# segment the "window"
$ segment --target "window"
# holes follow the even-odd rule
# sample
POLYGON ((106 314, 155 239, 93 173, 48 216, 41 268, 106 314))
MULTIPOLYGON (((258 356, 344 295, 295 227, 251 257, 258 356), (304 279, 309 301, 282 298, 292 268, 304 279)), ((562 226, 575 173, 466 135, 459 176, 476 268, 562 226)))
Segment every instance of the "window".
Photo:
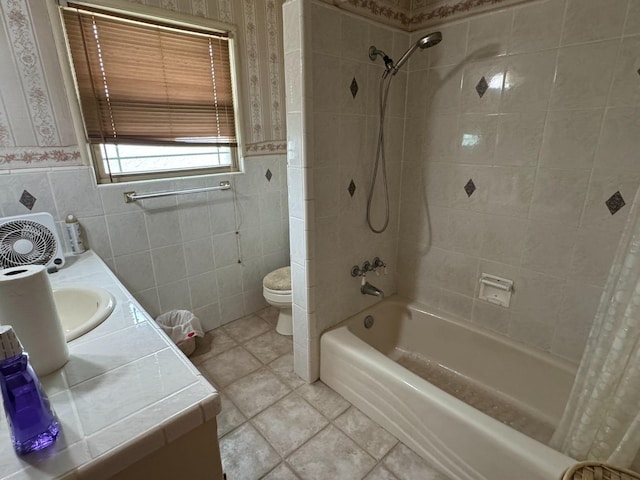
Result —
POLYGON ((113 182, 170 176, 235 171, 237 167, 236 107, 234 97, 229 33, 129 16, 84 5, 69 4, 61 9, 86 133, 100 182, 113 182))

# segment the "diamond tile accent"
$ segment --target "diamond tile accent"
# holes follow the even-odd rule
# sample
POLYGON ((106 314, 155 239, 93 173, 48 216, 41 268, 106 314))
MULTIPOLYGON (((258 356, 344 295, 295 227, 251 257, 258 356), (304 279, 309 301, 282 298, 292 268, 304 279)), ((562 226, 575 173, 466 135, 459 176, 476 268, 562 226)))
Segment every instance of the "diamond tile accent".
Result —
POLYGON ((472 179, 468 179, 470 180, 465 184, 464 189, 468 196, 469 197, 475 192, 476 188, 476 187, 472 179))
POLYGON ((481 99, 486 92, 489 86, 484 76, 483 76, 478 83, 475 88, 475 89, 481 99))
POLYGON ((355 78, 355 76, 352 81, 350 86, 350 90, 352 94, 353 98, 355 98, 359 89, 358 84, 355 78))
POLYGON ((268 181, 270 182, 270 181, 272 177, 272 171, 271 173, 270 169, 267 169, 265 176, 268 181))
POLYGON ((352 179, 348 187, 348 191, 351 197, 353 197, 354 194, 356 189, 356 186, 353 180, 352 179))
POLYGON ((607 199, 605 203, 611 214, 613 215, 619 211, 622 207, 626 205, 626 204, 620 192, 616 191, 612 196, 607 199))
POLYGON ((28 210, 32 210, 34 206, 37 199, 27 191, 25 190, 24 190, 19 200, 19 202, 25 206, 28 210))

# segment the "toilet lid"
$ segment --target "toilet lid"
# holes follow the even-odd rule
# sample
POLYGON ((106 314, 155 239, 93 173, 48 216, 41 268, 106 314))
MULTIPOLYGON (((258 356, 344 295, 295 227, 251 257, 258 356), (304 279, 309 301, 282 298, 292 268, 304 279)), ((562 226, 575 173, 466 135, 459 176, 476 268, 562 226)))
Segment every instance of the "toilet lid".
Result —
POLYGON ((263 282, 263 286, 269 289, 278 291, 291 290, 291 271, 290 266, 286 266, 276 270, 270 273, 265 276, 263 282))

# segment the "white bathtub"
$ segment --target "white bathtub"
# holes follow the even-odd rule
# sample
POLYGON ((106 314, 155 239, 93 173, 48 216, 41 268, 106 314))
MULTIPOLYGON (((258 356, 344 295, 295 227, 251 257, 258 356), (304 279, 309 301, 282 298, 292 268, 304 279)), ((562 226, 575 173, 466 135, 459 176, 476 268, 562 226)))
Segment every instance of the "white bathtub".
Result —
POLYGON ((392 360, 388 356, 400 351, 412 352, 457 372, 489 389, 540 419, 556 425, 568 397, 575 374, 575 368, 568 364, 467 324, 427 312, 424 306, 398 297, 392 297, 354 316, 321 336, 321 379, 423 457, 454 480, 558 480, 565 469, 576 461, 490 417, 436 387, 392 360), (362 323, 368 314, 375 318, 374 326, 367 330, 362 323))

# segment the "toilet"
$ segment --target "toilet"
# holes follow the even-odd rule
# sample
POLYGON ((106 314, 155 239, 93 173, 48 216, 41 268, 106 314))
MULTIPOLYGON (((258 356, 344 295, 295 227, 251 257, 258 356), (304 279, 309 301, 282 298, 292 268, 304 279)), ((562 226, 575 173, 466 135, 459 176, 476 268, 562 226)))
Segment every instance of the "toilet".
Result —
POLYGON ((293 335, 292 322, 292 301, 291 278, 291 268, 288 266, 277 269, 266 275, 263 280, 263 294, 266 301, 271 305, 279 309, 279 313, 276 330, 281 335, 293 335))

